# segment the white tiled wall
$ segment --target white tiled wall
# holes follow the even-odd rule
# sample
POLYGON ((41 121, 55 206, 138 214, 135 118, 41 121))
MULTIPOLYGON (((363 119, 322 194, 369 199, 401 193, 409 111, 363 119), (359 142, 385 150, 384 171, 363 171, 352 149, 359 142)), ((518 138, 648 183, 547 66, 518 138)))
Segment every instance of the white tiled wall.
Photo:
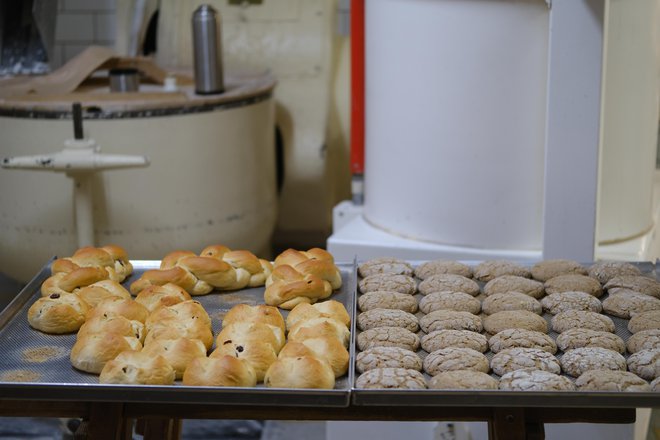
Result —
POLYGON ((116 0, 59 0, 56 25, 54 58, 50 68, 55 69, 90 45, 96 45, 110 47, 114 47, 115 37, 116 0))

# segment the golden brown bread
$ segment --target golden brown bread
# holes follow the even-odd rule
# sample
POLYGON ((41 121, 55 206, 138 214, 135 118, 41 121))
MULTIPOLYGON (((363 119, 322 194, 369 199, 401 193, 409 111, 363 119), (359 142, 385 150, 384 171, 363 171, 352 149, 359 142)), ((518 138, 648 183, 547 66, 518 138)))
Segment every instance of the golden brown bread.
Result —
POLYGON ((201 324, 197 321, 177 321, 165 326, 157 326, 148 331, 145 340, 145 344, 149 345, 153 340, 185 338, 200 340, 208 351, 213 346, 213 336, 211 328, 201 324))
POLYGON ((163 356, 174 369, 176 375, 176 379, 181 379, 186 368, 193 359, 200 357, 206 357, 206 348, 202 342, 198 339, 180 338, 175 339, 154 339, 144 346, 142 352, 151 356, 163 356))
POLYGON ((171 306, 161 307, 155 310, 150 314, 145 323, 148 332, 157 327, 162 327, 184 323, 191 326, 198 325, 211 328, 211 319, 205 309, 198 301, 192 300, 188 300, 171 306))
POLYGON ((100 373, 99 382, 111 384, 131 384, 154 385, 170 385, 174 383, 175 375, 174 369, 164 357, 158 355, 154 356, 143 352, 133 351, 123 351, 114 358, 106 363, 100 373))
POLYGON ((294 308, 297 304, 306 303, 311 304, 328 297, 332 294, 332 289, 331 284, 316 276, 312 275, 305 275, 299 272, 292 267, 287 265, 283 265, 275 268, 266 282, 266 286, 264 297, 266 304, 290 310, 294 308))
POLYGON ((269 387, 282 388, 301 388, 330 389, 334 388, 335 382, 335 376, 329 364, 325 361, 312 356, 299 356, 295 357, 283 357, 272 364, 266 373, 264 380, 265 385, 269 387))
POLYGON ((253 306, 246 304, 237 304, 230 309, 225 315, 222 322, 223 328, 235 322, 245 322, 243 323, 255 322, 272 325, 278 327, 283 331, 286 330, 284 318, 276 307, 265 305, 257 305, 253 306))
POLYGON ((133 294, 137 294, 145 288, 151 285, 162 285, 169 282, 180 286, 192 295, 201 295, 209 293, 214 289, 221 290, 234 290, 263 285, 272 268, 269 262, 258 258, 247 250, 233 251, 223 245, 214 245, 206 247, 198 256, 190 251, 175 251, 165 256, 161 262, 160 269, 145 272, 140 279, 131 284, 130 289, 133 294))
POLYGON ((315 338, 325 336, 335 337, 341 342, 344 347, 347 347, 350 339, 350 331, 344 324, 334 319, 325 317, 320 317, 300 322, 290 329, 288 336, 288 341, 302 341, 309 338, 315 338))
POLYGON ((54 293, 62 294, 75 293, 81 288, 109 278, 109 274, 105 269, 97 267, 82 267, 69 272, 60 272, 56 273, 44 281, 41 287, 41 296, 48 296, 54 293))
POLYGON ((331 367, 336 378, 342 376, 347 373, 349 362, 349 352, 336 337, 329 336, 324 336, 315 338, 309 338, 300 342, 290 341, 285 345, 278 355, 278 359, 285 357, 313 356, 326 361, 331 367))
POLYGON ((115 245, 109 245, 98 248, 92 247, 84 247, 79 249, 70 257, 56 259, 51 266, 51 271, 52 275, 59 273, 69 273, 81 267, 94 267, 101 268, 107 271, 109 279, 119 282, 121 282, 132 273, 133 267, 129 260, 126 252, 122 247, 115 245))
POLYGON ((332 291, 340 288, 342 284, 341 273, 335 264, 332 255, 326 251, 318 248, 314 248, 307 251, 300 251, 292 249, 288 249, 276 257, 273 271, 266 281, 266 290, 264 296, 267 304, 290 310, 297 305, 303 303, 312 304, 331 295, 332 291))
POLYGON ((286 321, 287 328, 291 329, 296 323, 315 318, 322 317, 329 317, 341 322, 348 327, 350 324, 350 317, 344 305, 336 300, 327 300, 329 301, 318 302, 312 305, 304 303, 299 304, 292 309, 288 315, 286 321))
POLYGON ((88 333, 82 337, 78 338, 71 350, 70 357, 70 361, 75 368, 86 372, 99 374, 107 362, 113 359, 121 352, 131 350, 138 351, 142 349, 142 345, 138 339, 133 337, 126 337, 113 333, 88 333))
POLYGON ((258 322, 235 322, 224 327, 218 335, 216 339, 216 346, 220 347, 230 341, 247 345, 254 342, 259 342, 266 343, 272 346, 277 354, 285 344, 285 336, 283 330, 279 327, 258 322))
POLYGON ((45 333, 54 334, 70 333, 75 332, 83 325, 89 307, 86 302, 74 294, 64 294, 54 293, 49 296, 39 298, 29 309, 27 315, 30 326, 45 333))
POLYGON ((92 307, 95 307, 104 299, 112 297, 117 297, 125 299, 131 299, 130 293, 120 284, 116 281, 109 279, 93 283, 93 284, 81 288, 75 293, 92 307))
POLYGON ((213 358, 225 356, 229 356, 243 360, 249 364, 253 369, 255 373, 257 382, 263 381, 265 374, 268 369, 277 359, 277 354, 272 345, 266 342, 254 341, 245 343, 240 341, 230 340, 226 340, 222 345, 217 345, 217 348, 211 353, 210 357, 213 358))
POLYGON ((134 337, 143 343, 145 334, 144 324, 139 321, 131 320, 119 315, 114 315, 102 314, 89 318, 80 328, 76 337, 77 340, 91 333, 113 333, 127 337, 134 337))
POLYGON ((171 306, 187 300, 191 300, 191 297, 185 289, 173 283, 167 283, 163 285, 152 285, 140 291, 135 300, 147 308, 149 312, 153 312, 156 309, 162 306, 171 306))
POLYGON ((257 381, 255 372, 249 364, 243 360, 227 355, 208 358, 204 357, 196 358, 190 362, 183 375, 183 384, 190 386, 221 386, 244 387, 251 387, 256 386, 257 381))
POLYGON ((130 320, 135 320, 144 323, 149 315, 149 310, 141 304, 131 299, 125 299, 118 297, 111 297, 103 300, 94 307, 88 311, 86 318, 89 319, 95 316, 99 316, 103 315, 112 316, 117 315, 122 316, 130 320))

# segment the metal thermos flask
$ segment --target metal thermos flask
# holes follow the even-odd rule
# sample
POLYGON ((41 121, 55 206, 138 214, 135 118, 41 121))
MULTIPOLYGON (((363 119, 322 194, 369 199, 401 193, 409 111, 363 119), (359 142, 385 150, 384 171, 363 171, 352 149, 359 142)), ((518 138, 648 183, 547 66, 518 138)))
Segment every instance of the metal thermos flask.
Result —
POLYGON ((221 27, 218 13, 211 5, 201 5, 195 11, 192 18, 193 38, 193 45, 195 88, 196 94, 215 94, 222 93, 224 89, 222 58, 221 27))

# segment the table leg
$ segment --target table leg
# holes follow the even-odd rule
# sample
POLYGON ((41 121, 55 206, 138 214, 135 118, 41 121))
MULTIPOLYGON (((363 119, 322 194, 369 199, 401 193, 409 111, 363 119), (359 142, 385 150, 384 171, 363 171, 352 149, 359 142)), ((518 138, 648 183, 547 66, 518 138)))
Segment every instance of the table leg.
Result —
POLYGON ((180 419, 152 418, 142 420, 143 436, 144 440, 178 440, 180 437, 181 427, 181 423, 180 419))
POLYGON ((527 436, 526 429, 525 412, 524 408, 494 408, 491 417, 488 421, 489 440, 526 440, 527 436))
POLYGON ((96 440, 122 440, 130 437, 126 437, 126 425, 123 416, 123 405, 120 403, 95 403, 91 405, 89 419, 87 428, 88 430, 88 438, 96 440))

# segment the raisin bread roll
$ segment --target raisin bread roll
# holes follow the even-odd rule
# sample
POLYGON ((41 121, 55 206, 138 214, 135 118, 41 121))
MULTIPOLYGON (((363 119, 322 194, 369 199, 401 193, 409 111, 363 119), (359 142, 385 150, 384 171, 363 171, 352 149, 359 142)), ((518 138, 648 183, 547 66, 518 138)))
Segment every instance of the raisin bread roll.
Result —
POLYGON ((350 332, 344 324, 334 319, 330 318, 320 317, 297 323, 295 326, 290 329, 288 336, 289 341, 302 341, 309 338, 314 338, 322 336, 331 336, 336 338, 342 343, 344 347, 347 347, 350 339, 350 332))
POLYGON ((87 320, 80 328, 76 336, 77 340, 91 333, 113 333, 127 337, 134 337, 143 343, 145 335, 144 324, 135 320, 131 320, 119 315, 98 315, 87 320))
POLYGON ((136 296, 135 301, 143 305, 150 313, 162 306, 171 306, 192 299, 186 290, 175 284, 171 283, 167 283, 161 286, 158 285, 150 286, 144 289, 136 296))
POLYGON ((208 386, 231 387, 255 387, 257 382, 255 371, 247 362, 229 355, 215 357, 199 357, 192 360, 186 369, 183 375, 183 384, 189 386, 208 386))
POLYGON ((266 343, 272 346, 276 353, 280 351, 286 342, 284 332, 278 327, 266 324, 255 322, 236 322, 225 327, 218 335, 216 339, 216 346, 219 347, 230 341, 239 342, 245 345, 256 342, 261 342, 266 343))
POLYGON ((70 357, 71 363, 76 369, 90 373, 99 374, 107 362, 113 359, 123 351, 141 351, 142 345, 138 339, 134 337, 127 337, 113 333, 89 333, 77 339, 71 350, 70 357))
POLYGON ((144 346, 142 352, 152 357, 161 356, 171 365, 175 372, 176 379, 181 379, 186 368, 193 359, 201 357, 205 358, 207 351, 203 343, 198 339, 180 338, 174 339, 154 339, 144 346))
POLYGON ((64 294, 54 293, 48 296, 40 298, 30 307, 27 314, 28 322, 31 327, 48 334, 59 334, 76 332, 82 326, 85 321, 85 317, 89 310, 89 307, 86 302, 74 294, 64 294))
POLYGON ((51 266, 51 273, 54 275, 58 273, 69 273, 83 267, 93 267, 100 268, 106 271, 109 279, 121 283, 132 273, 133 269, 126 252, 122 247, 115 245, 108 245, 100 248, 90 247, 84 247, 79 249, 70 257, 56 259, 51 266))
POLYGON ((160 327, 167 326, 171 324, 186 322, 192 323, 211 328, 211 319, 205 309, 198 301, 191 300, 180 303, 171 306, 158 308, 150 314, 145 323, 148 332, 155 327, 160 327))
POLYGON ((333 389, 335 385, 335 376, 332 369, 328 363, 313 356, 299 356, 295 357, 283 357, 272 364, 266 373, 264 380, 265 385, 269 387, 280 388, 302 388, 325 389, 333 389))
POLYGON ((233 340, 226 340, 222 345, 218 344, 216 349, 211 353, 210 358, 215 358, 228 356, 245 361, 252 368, 255 373, 257 382, 262 382, 268 369, 277 359, 277 353, 270 343, 256 341, 247 343, 233 340))
POLYGON ((82 288, 77 291, 76 294, 92 307, 96 307, 99 303, 105 299, 115 297, 126 299, 131 299, 131 295, 122 285, 115 281, 109 279, 107 280, 103 280, 82 288))
POLYGON ((107 362, 100 373, 99 383, 118 384, 163 385, 173 385, 175 377, 175 372, 173 368, 165 358, 161 356, 153 356, 143 352, 133 351, 123 351, 115 358, 107 362))
POLYGON ((105 269, 96 267, 82 267, 69 272, 60 272, 56 273, 44 281, 41 287, 41 292, 42 296, 48 296, 54 293, 61 294, 75 293, 81 288, 109 278, 109 274, 105 269))
POLYGON ((104 315, 109 316, 122 316, 130 320, 135 320, 144 323, 149 315, 149 311, 141 304, 131 299, 125 299, 117 297, 111 297, 102 301, 95 307, 89 310, 86 317, 88 320, 96 316, 100 316, 104 315))
POLYGON ((283 332, 286 330, 284 318, 276 307, 265 305, 257 305, 253 306, 246 304, 237 304, 230 309, 225 315, 222 322, 222 326, 223 328, 231 324, 239 322, 246 323, 259 323, 268 324, 280 328, 283 332))
POLYGON ((309 338, 300 342, 292 341, 288 342, 279 353, 278 359, 285 357, 310 356, 316 357, 329 363, 333 371, 336 378, 343 376, 347 372, 349 363, 349 355, 348 351, 337 338, 328 336, 313 338, 309 338))

